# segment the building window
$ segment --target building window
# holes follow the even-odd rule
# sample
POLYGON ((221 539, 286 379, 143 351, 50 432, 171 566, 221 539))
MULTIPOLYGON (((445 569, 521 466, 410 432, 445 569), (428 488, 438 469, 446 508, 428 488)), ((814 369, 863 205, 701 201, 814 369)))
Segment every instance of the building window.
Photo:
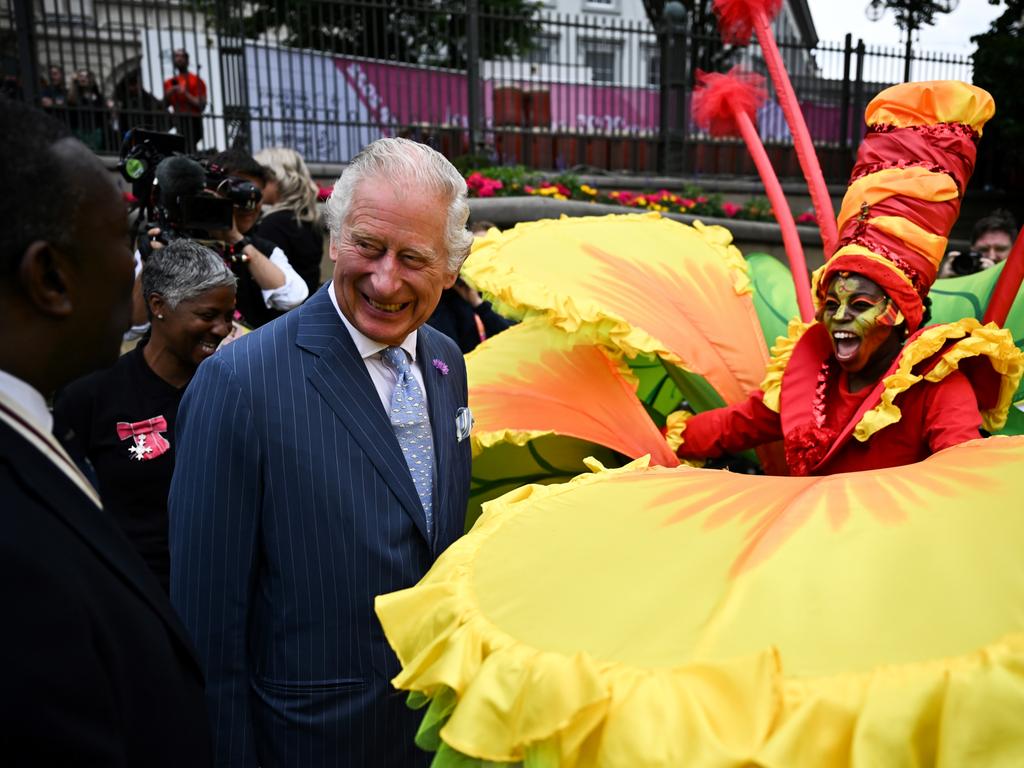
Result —
POLYGON ((660 47, 656 44, 644 44, 641 49, 645 68, 645 83, 649 86, 659 86, 661 79, 661 52, 660 47))
POLYGON ((619 0, 582 0, 582 11, 586 12, 615 13, 619 13, 619 0))
POLYGON ((582 41, 580 45, 583 65, 591 70, 592 81, 596 83, 614 83, 620 80, 619 68, 620 60, 620 44, 616 42, 604 41, 582 41))
POLYGON ((534 38, 532 47, 524 56, 525 60, 531 63, 544 64, 549 64, 557 62, 557 57, 559 38, 553 35, 542 35, 534 38))

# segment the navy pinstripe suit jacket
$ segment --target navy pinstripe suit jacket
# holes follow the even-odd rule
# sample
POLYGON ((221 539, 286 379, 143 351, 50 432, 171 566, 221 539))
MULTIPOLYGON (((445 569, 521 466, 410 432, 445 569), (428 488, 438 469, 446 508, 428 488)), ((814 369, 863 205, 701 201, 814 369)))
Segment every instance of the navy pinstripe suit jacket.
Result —
POLYGON ((470 473, 470 442, 456 440, 456 410, 467 403, 465 366, 456 344, 426 325, 419 329, 417 355, 425 378, 435 450, 434 540, 427 541, 424 511, 381 401, 325 287, 298 309, 231 344, 201 365, 181 404, 177 426, 177 461, 169 502, 173 600, 198 648, 207 676, 207 696, 219 765, 241 766, 410 766, 428 764, 430 757, 412 744, 419 717, 388 682, 400 669, 373 612, 373 596, 414 585, 443 550, 462 533, 470 473), (451 371, 446 376, 430 363, 442 359, 451 371))

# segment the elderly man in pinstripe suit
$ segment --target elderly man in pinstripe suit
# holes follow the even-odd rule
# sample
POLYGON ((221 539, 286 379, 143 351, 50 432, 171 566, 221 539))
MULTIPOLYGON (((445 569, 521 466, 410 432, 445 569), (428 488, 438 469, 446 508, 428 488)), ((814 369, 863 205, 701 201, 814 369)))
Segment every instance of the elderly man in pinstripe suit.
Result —
POLYGON ((382 139, 363 149, 338 180, 328 205, 334 278, 300 308, 230 345, 202 364, 180 407, 177 465, 170 496, 172 597, 203 658, 218 764, 236 766, 414 766, 430 762, 412 743, 418 719, 388 682, 399 669, 373 613, 373 596, 413 585, 462 530, 469 480, 469 417, 464 363, 456 344, 426 325, 443 289, 452 285, 471 244, 465 183, 454 167, 433 149, 401 139, 382 139))

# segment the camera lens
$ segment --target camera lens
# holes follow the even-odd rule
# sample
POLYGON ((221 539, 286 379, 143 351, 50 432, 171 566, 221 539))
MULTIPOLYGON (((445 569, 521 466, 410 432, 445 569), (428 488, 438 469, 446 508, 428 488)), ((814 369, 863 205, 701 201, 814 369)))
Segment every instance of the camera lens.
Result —
POLYGON ((968 251, 957 255, 953 260, 951 264, 952 271, 957 275, 961 276, 973 274, 981 270, 981 254, 975 251, 968 251))

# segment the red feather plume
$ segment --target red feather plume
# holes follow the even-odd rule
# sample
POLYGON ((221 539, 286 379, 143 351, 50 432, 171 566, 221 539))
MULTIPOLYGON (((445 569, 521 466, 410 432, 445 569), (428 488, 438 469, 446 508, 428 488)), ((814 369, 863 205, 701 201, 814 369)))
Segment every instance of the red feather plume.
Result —
POLYGON ((762 13, 769 24, 780 10, 782 0, 713 0, 713 8, 718 18, 718 25, 723 40, 727 43, 743 45, 748 44, 754 30, 754 20, 757 13, 762 13))
POLYGON ((732 136, 738 133, 735 117, 737 110, 747 114, 756 126, 756 112, 766 99, 764 77, 736 66, 726 74, 697 71, 695 88, 692 99, 692 114, 696 123, 714 136, 732 136))

